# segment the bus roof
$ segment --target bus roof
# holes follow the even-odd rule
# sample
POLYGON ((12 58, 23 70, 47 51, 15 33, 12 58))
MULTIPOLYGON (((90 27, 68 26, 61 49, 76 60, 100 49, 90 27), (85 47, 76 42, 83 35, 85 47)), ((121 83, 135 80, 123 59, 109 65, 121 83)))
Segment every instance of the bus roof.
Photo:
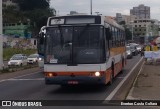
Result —
MULTIPOLYGON (((67 15, 63 16, 53 16, 48 18, 47 26, 52 26, 50 24, 52 19, 59 19, 63 18, 61 19, 66 18, 78 18, 79 17, 80 18, 93 18, 91 17, 96 18, 97 21, 95 21, 99 23, 94 23, 93 22, 94 21, 90 21, 91 19, 88 21, 85 22, 84 25, 85 23, 92 24, 99 24, 104 25, 105 22, 117 28, 124 30, 124 28, 120 25, 112 18, 108 16, 93 15, 67 15), (93 23, 89 23, 87 22, 91 22, 93 23)), ((59 24, 66 24, 64 22, 66 21, 64 21, 60 23, 59 24)), ((76 24, 81 24, 79 22, 76 24)), ((87 20, 88 20, 89 19, 85 19, 87 20)), ((58 23, 56 24, 58 25, 58 23)))

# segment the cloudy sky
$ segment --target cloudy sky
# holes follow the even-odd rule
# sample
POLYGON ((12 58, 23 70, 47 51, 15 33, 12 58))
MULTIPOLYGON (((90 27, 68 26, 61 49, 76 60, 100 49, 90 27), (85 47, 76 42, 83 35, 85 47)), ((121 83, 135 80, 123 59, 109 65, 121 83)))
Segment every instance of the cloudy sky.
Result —
MULTIPOLYGON (((146 6, 150 6, 151 10, 151 18, 154 19, 159 19, 160 21, 160 0, 92 0, 93 4, 93 14, 95 14, 95 12, 100 12, 102 14, 106 16, 115 16, 117 12, 118 13, 121 13, 125 15, 129 15, 130 13, 130 9, 139 5, 140 4, 144 4, 146 6)), ((55 8, 59 14, 60 15, 64 15, 69 14, 70 11, 76 11, 80 13, 86 13, 90 14, 90 0, 51 0, 51 7, 55 8)))

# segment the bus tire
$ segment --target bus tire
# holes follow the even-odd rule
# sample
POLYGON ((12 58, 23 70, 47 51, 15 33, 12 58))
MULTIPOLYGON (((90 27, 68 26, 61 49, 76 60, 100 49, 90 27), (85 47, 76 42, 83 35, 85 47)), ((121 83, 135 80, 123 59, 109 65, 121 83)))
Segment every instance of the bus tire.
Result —
POLYGON ((123 73, 124 65, 124 58, 122 58, 122 68, 120 72, 121 73, 123 73))
POLYGON ((112 63, 112 68, 111 66, 112 71, 110 75, 110 82, 109 83, 110 85, 113 84, 114 76, 114 63, 112 63))

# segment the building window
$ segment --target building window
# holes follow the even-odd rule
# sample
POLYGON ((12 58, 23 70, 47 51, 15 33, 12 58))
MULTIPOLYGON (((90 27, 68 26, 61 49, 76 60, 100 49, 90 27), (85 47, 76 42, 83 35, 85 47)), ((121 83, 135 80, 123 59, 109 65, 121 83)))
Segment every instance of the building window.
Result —
POLYGON ((137 25, 134 26, 137 27, 137 25))
POLYGON ((138 26, 141 27, 141 25, 138 26))
POLYGON ((35 39, 34 41, 34 45, 38 44, 37 43, 35 39))
POLYGON ((141 31, 141 29, 138 30, 141 31))

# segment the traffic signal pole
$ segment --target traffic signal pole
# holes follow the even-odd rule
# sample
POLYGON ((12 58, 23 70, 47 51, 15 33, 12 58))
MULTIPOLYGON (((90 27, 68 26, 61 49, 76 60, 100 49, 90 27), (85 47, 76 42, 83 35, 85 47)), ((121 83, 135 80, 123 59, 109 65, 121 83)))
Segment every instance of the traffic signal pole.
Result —
POLYGON ((3 67, 3 43, 2 30, 2 24, 3 26, 2 21, 2 0, 0 0, 0 69, 4 68, 3 67))

